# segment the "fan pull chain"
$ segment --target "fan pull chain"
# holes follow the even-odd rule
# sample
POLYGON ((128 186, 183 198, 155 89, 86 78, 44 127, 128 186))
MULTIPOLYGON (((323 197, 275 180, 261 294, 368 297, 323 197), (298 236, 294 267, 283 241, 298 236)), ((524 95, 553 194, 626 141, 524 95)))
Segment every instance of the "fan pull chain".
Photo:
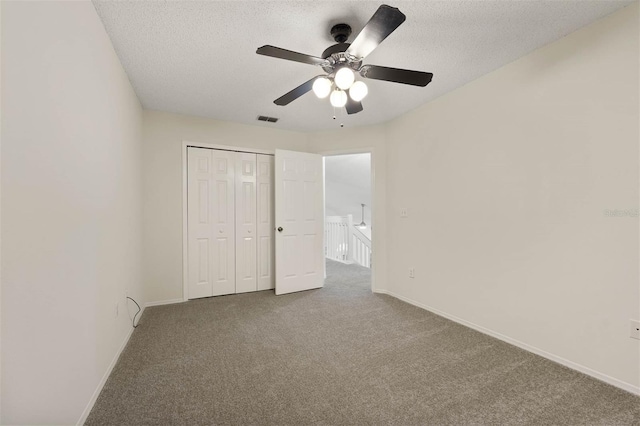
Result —
MULTIPOLYGON (((337 119, 336 114, 336 107, 333 107, 333 120, 335 120, 337 119)), ((342 128, 344 127, 344 123, 342 121, 342 115, 343 113, 341 108, 340 110, 341 120, 340 127, 342 128)))

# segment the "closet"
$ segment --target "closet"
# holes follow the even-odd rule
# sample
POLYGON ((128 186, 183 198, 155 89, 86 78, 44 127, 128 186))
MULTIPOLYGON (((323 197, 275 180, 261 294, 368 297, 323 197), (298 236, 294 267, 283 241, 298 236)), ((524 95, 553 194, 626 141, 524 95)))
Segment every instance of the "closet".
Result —
POLYGON ((269 155, 204 148, 187 147, 187 227, 188 255, 187 278, 189 299, 270 289, 274 288, 274 267, 273 156, 269 155))

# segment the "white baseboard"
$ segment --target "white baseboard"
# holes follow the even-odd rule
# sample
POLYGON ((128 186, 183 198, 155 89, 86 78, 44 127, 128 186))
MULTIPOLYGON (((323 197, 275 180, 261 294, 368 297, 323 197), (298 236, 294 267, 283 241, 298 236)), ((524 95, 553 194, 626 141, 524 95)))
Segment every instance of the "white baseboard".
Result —
POLYGON ((585 374, 604 382, 636 395, 640 395, 640 387, 609 376, 587 367, 548 352, 481 326, 447 313, 415 301, 387 290, 374 290, 375 294, 376 293, 389 295, 410 304, 426 310, 440 316, 473 329, 482 333, 498 339, 518 347, 585 374))
MULTIPOLYGON (((77 423, 77 425, 83 425, 91 411, 95 403, 119 358, 119 357, 126 346, 134 330, 133 326, 127 334, 124 339, 120 347, 113 358, 90 400, 77 423)), ((144 308, 142 308, 141 315, 144 311, 144 308)))
POLYGON ((145 308, 148 307, 166 305, 170 304, 181 303, 185 301, 181 298, 179 299, 173 299, 169 300, 152 302, 148 302, 145 304, 145 308))

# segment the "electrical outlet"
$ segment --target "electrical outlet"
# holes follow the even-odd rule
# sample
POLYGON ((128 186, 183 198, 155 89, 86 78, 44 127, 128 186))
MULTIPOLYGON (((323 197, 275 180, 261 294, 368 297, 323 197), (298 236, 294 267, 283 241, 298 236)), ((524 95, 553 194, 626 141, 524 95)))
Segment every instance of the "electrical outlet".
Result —
POLYGON ((640 321, 634 320, 630 320, 630 337, 636 339, 640 340, 640 321))
POLYGON ((413 268, 409 268, 409 278, 415 278, 415 268, 411 267, 413 268))
POLYGON ((400 213, 400 217, 403 218, 407 218, 408 216, 408 209, 404 208, 401 208, 400 213))

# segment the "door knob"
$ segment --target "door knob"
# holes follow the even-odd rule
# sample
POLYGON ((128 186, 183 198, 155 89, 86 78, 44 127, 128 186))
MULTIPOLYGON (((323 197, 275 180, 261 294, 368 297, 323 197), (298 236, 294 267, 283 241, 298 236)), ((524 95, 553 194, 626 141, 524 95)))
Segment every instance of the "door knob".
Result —
POLYGON ((282 233, 283 229, 282 227, 278 227, 277 229, 280 233, 281 231, 282 233))

